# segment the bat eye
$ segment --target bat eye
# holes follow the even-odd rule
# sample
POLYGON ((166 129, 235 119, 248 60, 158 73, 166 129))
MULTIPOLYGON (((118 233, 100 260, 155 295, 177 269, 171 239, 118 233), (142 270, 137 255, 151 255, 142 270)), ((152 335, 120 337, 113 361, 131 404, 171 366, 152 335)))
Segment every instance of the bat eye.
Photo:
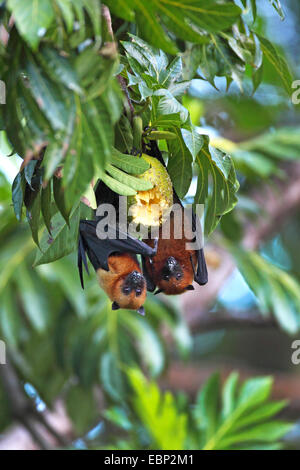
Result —
POLYGON ((124 287, 123 289, 123 293, 126 295, 128 295, 131 291, 130 287, 124 287))
POLYGON ((136 295, 137 297, 141 295, 142 291, 141 289, 136 289, 136 295))
POLYGON ((177 273, 176 276, 176 280, 178 280, 182 279, 182 273, 177 273))
POLYGON ((169 281, 170 277, 169 275, 163 275, 163 279, 166 281, 169 281))

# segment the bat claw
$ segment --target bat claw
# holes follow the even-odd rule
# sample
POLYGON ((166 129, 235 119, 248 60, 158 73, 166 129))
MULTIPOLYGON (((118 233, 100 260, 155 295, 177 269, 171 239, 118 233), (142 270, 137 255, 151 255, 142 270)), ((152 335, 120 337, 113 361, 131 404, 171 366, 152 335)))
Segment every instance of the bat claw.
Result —
POLYGON ((116 310, 120 309, 120 307, 118 303, 114 301, 112 304, 112 310, 116 310))
POLYGON ((138 313, 143 316, 145 316, 145 310, 143 306, 141 307, 138 309, 137 308, 137 313, 138 313))
POLYGON ((140 158, 142 155, 142 150, 136 149, 138 148, 133 147, 131 151, 131 154, 134 156, 138 156, 140 158))
POLYGON ((163 289, 157 289, 154 293, 154 295, 158 295, 159 293, 163 292, 163 289))
POLYGON ((188 285, 185 289, 185 290, 190 291, 195 290, 193 285, 188 285))

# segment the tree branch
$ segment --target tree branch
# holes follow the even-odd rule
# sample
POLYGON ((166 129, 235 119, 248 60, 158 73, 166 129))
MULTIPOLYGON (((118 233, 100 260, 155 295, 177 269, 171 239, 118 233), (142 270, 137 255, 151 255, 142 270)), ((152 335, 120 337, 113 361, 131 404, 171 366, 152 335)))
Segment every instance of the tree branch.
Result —
POLYGON ((201 332, 201 333, 220 329, 233 328, 275 328, 277 325, 276 321, 271 317, 266 318, 259 314, 252 311, 247 311, 243 312, 239 311, 234 312, 230 312, 223 310, 225 311, 209 312, 204 314, 199 317, 198 321, 193 324, 190 324, 191 331, 195 330, 197 333, 201 332))
POLYGON ((12 414, 16 421, 22 424, 32 437, 41 449, 46 450, 53 448, 53 446, 47 439, 44 433, 39 431, 38 428, 43 428, 46 430, 46 434, 60 445, 65 447, 69 445, 69 441, 63 436, 58 433, 49 423, 43 414, 37 411, 32 401, 26 396, 24 391, 22 388, 16 373, 9 359, 7 357, 7 364, 0 367, 0 378, 9 401, 12 414))

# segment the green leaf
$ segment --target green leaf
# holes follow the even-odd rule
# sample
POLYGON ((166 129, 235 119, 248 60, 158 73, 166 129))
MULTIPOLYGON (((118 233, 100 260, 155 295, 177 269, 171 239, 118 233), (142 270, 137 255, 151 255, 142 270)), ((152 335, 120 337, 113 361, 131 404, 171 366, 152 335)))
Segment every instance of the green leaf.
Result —
POLYGON ((60 87, 48 79, 41 69, 36 63, 31 55, 28 55, 26 69, 28 76, 30 90, 34 98, 40 109, 48 119, 54 131, 60 131, 66 134, 74 117, 74 101, 69 91, 60 87))
POLYGON ((97 420, 97 416, 95 416, 96 404, 94 398, 93 390, 84 388, 84 389, 79 386, 73 386, 68 390, 65 403, 66 405, 67 412, 73 423, 76 431, 80 435, 86 433, 89 429, 97 420))
MULTIPOLYGON (((245 447, 253 448, 260 443, 262 449, 266 448, 270 445, 277 446, 277 441, 285 435, 291 428, 289 423, 274 420, 273 418, 284 406, 285 402, 268 402, 271 391, 272 381, 271 377, 256 377, 248 380, 238 389, 237 374, 232 374, 227 380, 222 392, 223 398, 223 403, 221 413, 216 412, 218 398, 216 390, 218 388, 216 384, 209 388, 206 384, 202 393, 203 403, 200 424, 205 432, 206 436, 203 450, 235 449, 245 447), (210 419, 204 419, 207 414, 207 409, 210 410, 210 419), (211 408, 209 408, 209 401, 211 401, 211 408), (205 406, 205 401, 205 397, 207 405, 205 406)), ((194 412, 196 419, 199 414, 199 399, 198 404, 194 412)), ((212 384, 213 378, 207 383, 212 384)))
POLYGON ((258 306, 265 315, 273 314, 280 324, 282 328, 290 334, 295 334, 299 331, 300 325, 300 319, 299 315, 300 307, 300 301, 299 284, 292 276, 263 258, 258 253, 245 251, 236 247, 230 246, 230 250, 233 252, 238 264, 239 268, 245 279, 259 300, 258 306))
POLYGON ((150 168, 150 164, 142 158, 137 157, 130 155, 126 155, 121 153, 117 150, 113 148, 112 153, 111 163, 116 167, 130 174, 136 175, 140 175, 146 171, 150 168))
POLYGON ((118 84, 116 80, 114 79, 110 81, 110 85, 106 87, 105 93, 103 93, 101 97, 103 102, 110 115, 111 121, 114 126, 119 120, 123 109, 123 98, 122 93, 118 84))
POLYGON ((54 19, 54 12, 51 0, 26 0, 26 3, 22 0, 8 0, 8 7, 14 16, 18 30, 23 38, 28 42, 32 49, 36 50, 41 39, 54 19))
POLYGON ((129 370, 128 374, 133 391, 133 395, 132 399, 134 408, 139 417, 154 441, 152 448, 164 450, 180 450, 184 449, 185 441, 187 434, 187 416, 178 411, 174 397, 170 392, 162 394, 157 385, 153 382, 148 382, 139 370, 129 370), (173 432, 176 428, 176 433, 173 432))
POLYGON ((130 123, 128 119, 125 115, 122 115, 118 123, 116 124, 115 129, 115 146, 120 152, 125 153, 130 153, 132 149, 133 145, 133 140, 132 129, 130 123))
POLYGON ((153 114, 152 119, 154 121, 158 119, 162 115, 167 115, 176 113, 180 113, 180 117, 182 122, 186 122, 188 118, 188 113, 187 109, 183 106, 181 104, 172 94, 169 90, 163 89, 159 89, 154 92, 154 95, 157 99, 157 103, 153 102, 154 109, 152 111, 153 114))
POLYGON ((71 209, 83 195, 87 189, 93 178, 95 170, 94 166, 94 153, 96 148, 95 135, 91 130, 81 112, 78 112, 76 123, 76 127, 71 141, 69 150, 65 158, 62 186, 64 189, 63 195, 66 207, 66 213, 68 214, 71 209))
POLYGON ((28 162, 29 163, 25 166, 24 173, 25 179, 32 190, 31 184, 31 181, 34 173, 37 162, 36 160, 32 160, 28 162))
POLYGON ((274 160, 278 159, 283 160, 298 160, 300 148, 298 136, 299 131, 299 127, 284 127, 270 133, 266 133, 262 135, 241 143, 241 149, 253 152, 258 152, 264 156, 274 160))
POLYGON ((31 229, 32 235, 32 237, 35 243, 39 246, 39 224, 40 220, 41 202, 41 188, 38 188, 35 195, 32 203, 28 209, 27 210, 27 219, 29 223, 31 229))
POLYGON ((67 224, 69 223, 70 207, 66 205, 65 196, 65 191, 62 182, 61 178, 54 177, 53 180, 53 190, 54 200, 57 207, 67 224))
POLYGON ((271 442, 279 440, 283 437, 291 430, 293 425, 290 423, 278 421, 273 421, 270 423, 266 423, 255 426, 248 430, 234 434, 228 438, 221 441, 219 448, 229 447, 232 444, 252 441, 263 442, 271 442))
POLYGON ((101 177, 102 181, 113 191, 120 195, 125 196, 133 196, 137 194, 137 192, 129 186, 118 181, 106 174, 103 174, 101 177))
POLYGON ((165 364, 165 358, 162 344, 157 333, 154 328, 153 328, 141 318, 128 313, 124 322, 128 330, 135 338, 137 342, 137 347, 143 362, 149 370, 152 376, 156 376, 161 373, 165 364))
POLYGON ((180 114, 178 113, 174 113, 172 114, 160 115, 156 120, 151 123, 152 128, 156 128, 160 127, 163 128, 180 127, 181 123, 180 114))
POLYGON ((174 131, 177 135, 177 139, 168 141, 169 156, 168 165, 167 169, 170 176, 176 192, 178 194, 179 198, 183 198, 187 192, 190 186, 192 178, 192 156, 185 144, 180 131, 177 127, 174 131))
POLYGON ((98 1, 100 0, 83 0, 84 7, 88 14, 93 25, 93 29, 96 40, 100 40, 101 38, 101 19, 102 21, 101 12, 101 2, 98 1))
POLYGON ((11 346, 15 347, 19 344, 22 327, 21 319, 19 315, 13 290, 11 284, 8 285, 1 295, 0 318, 0 326, 3 337, 11 346))
POLYGON ((111 119, 105 103, 101 98, 100 98, 95 101, 86 103, 82 108, 82 117, 84 125, 83 141, 87 148, 87 152, 92 152, 94 160, 95 168, 101 170, 105 168, 106 163, 110 161, 113 142, 113 129, 111 119))
POLYGON ((287 63, 284 57, 278 54, 275 48, 271 42, 265 38, 257 34, 257 36, 259 39, 262 51, 264 55, 267 59, 272 65, 281 79, 284 87, 290 97, 291 91, 292 77, 287 63))
POLYGON ((277 12, 282 20, 284 20, 285 16, 285 15, 282 9, 281 5, 280 0, 269 0, 269 1, 274 8, 277 12))
POLYGON ((147 3, 143 2, 143 0, 130 0, 129 4, 135 7, 136 13, 136 22, 140 30, 141 35, 149 42, 153 44, 155 47, 163 49, 166 52, 172 54, 177 54, 178 50, 174 42, 167 36, 159 22, 156 17, 155 12, 155 5, 149 2, 147 3))
POLYGON ((47 183, 52 176, 64 158, 66 149, 65 150, 60 142, 53 142, 48 145, 45 152, 43 160, 42 165, 45 169, 44 179, 47 183))
POLYGON ((258 422, 263 421, 279 413, 281 410, 287 406, 287 401, 280 401, 276 402, 270 402, 261 406, 254 410, 249 412, 249 414, 243 418, 241 418, 237 424, 237 429, 241 428, 258 423, 258 422))
MULTIPOLYGON (((193 48, 193 57, 196 63, 201 69, 201 74, 211 85, 215 87, 214 81, 215 77, 218 73, 218 61, 216 56, 218 52, 210 46, 202 45, 193 48)), ((195 73, 197 68, 195 67, 195 73)))
POLYGON ((174 15, 174 17, 180 18, 182 23, 186 22, 187 25, 190 22, 205 31, 216 32, 224 30, 230 27, 237 19, 241 13, 241 9, 233 3, 217 3, 213 0, 198 0, 194 1, 188 0, 183 0, 179 2, 175 0, 155 0, 155 4, 161 8, 164 7, 168 9, 165 13, 169 16, 174 15))
POLYGON ((177 136, 175 133, 168 131, 152 131, 146 135, 146 138, 150 140, 173 140, 177 138, 177 136))
POLYGON ((133 57, 139 62, 139 58, 143 55, 143 59, 140 65, 143 65, 144 69, 148 71, 152 77, 157 79, 158 82, 160 82, 165 73, 165 69, 168 68, 168 57, 163 51, 158 48, 151 47, 147 42, 143 41, 140 37, 129 34, 131 41, 131 46, 130 50, 133 57))
POLYGON ((134 10, 132 8, 130 2, 127 2, 123 0, 106 0, 106 4, 114 15, 123 19, 130 22, 134 22, 135 16, 134 10))
POLYGON ((143 41, 143 44, 146 45, 145 50, 142 44, 140 39, 135 36, 131 35, 131 41, 122 41, 121 43, 127 53, 128 60, 130 65, 133 65, 132 70, 137 76, 141 76, 144 71, 152 72, 149 74, 157 78, 159 74, 158 74, 153 65, 157 62, 156 58, 155 58, 159 50, 151 47, 150 45, 143 41), (153 60, 154 64, 151 64, 153 60))
POLYGON ((191 85, 191 81, 185 81, 178 83, 174 83, 170 85, 168 89, 169 89, 170 93, 175 97, 184 95, 190 86, 191 85))
POLYGON ((47 47, 44 47, 39 54, 38 57, 44 70, 50 78, 54 81, 59 84, 63 84, 67 88, 79 94, 83 94, 83 91, 80 85, 76 72, 72 66, 68 59, 60 55, 54 50, 47 47))
POLYGON ((123 184, 134 190, 139 191, 145 191, 149 190, 153 188, 153 184, 149 181, 148 181, 129 175, 109 164, 106 166, 106 170, 114 179, 123 184))
POLYGON ((168 88, 171 83, 177 81, 180 77, 182 73, 182 61, 181 57, 178 56, 173 59, 173 61, 167 66, 166 70, 162 70, 161 74, 162 76, 160 81, 163 86, 167 88, 168 88))
MULTIPOLYGON (((232 3, 217 3, 212 0, 199 0, 193 1, 187 0, 179 2, 174 0, 153 0, 146 3, 139 0, 128 0, 126 4, 131 13, 135 10, 135 16, 139 29, 141 35, 149 42, 155 46, 171 54, 176 54, 177 50, 176 46, 165 33, 164 28, 174 33, 177 37, 187 41, 199 43, 207 42, 207 38, 204 32, 217 32, 228 29, 237 20, 241 13, 241 9, 232 3)), ((118 13, 116 6, 114 10, 116 15, 125 18, 123 9, 118 13)), ((129 15, 125 16, 129 21, 129 15)))
MULTIPOLYGON (((182 14, 178 13, 178 10, 172 10, 169 6, 164 4, 163 2, 154 0, 155 5, 157 6, 158 10, 161 14, 161 18, 163 22, 167 29, 171 31, 179 38, 183 40, 197 43, 201 43, 206 41, 207 39, 204 32, 200 31, 195 28, 191 27, 191 23, 182 14)), ((178 4, 180 2, 175 2, 178 4)))
POLYGON ((196 405, 194 412, 199 427, 206 430, 205 435, 206 439, 208 440, 213 436, 216 431, 218 424, 219 407, 220 395, 220 379, 219 374, 213 374, 210 378, 205 384, 202 388, 198 395, 196 405))
POLYGON ((66 24, 67 30, 70 34, 72 32, 73 28, 74 19, 74 14, 72 6, 70 0, 56 0, 56 2, 59 7, 61 11, 61 13, 66 24))
POLYGON ((100 379, 103 387, 106 393, 116 401, 122 401, 124 393, 124 380, 122 376, 116 359, 114 355, 109 352, 102 355, 100 363, 100 379))
POLYGON ((16 217, 19 221, 21 221, 22 215, 22 210, 24 195, 25 183, 23 174, 19 172, 15 178, 13 182, 12 189, 12 199, 14 210, 16 217))
POLYGON ((268 399, 270 395, 273 382, 273 379, 270 377, 257 377, 259 378, 250 379, 244 382, 243 386, 241 388, 239 396, 238 401, 237 400, 238 405, 242 405, 246 403, 248 407, 252 406, 256 406, 260 404, 268 399))
POLYGON ((206 143, 201 149, 195 160, 199 170, 197 186, 197 190, 194 201, 195 204, 206 204, 205 223, 205 233, 210 234, 216 227, 221 217, 225 214, 231 211, 237 202, 236 192, 238 191, 239 185, 235 172, 234 166, 231 157, 227 154, 225 154, 219 150, 208 145, 206 138, 206 143), (211 193, 209 197, 209 176, 212 176, 212 184, 211 193), (209 198, 207 202, 208 195, 209 198))
POLYGON ((126 431, 132 430, 133 426, 126 413, 121 407, 115 406, 105 410, 104 414, 105 418, 111 422, 115 425, 125 430, 126 431))
POLYGON ((44 222, 49 233, 51 236, 51 184, 49 181, 45 188, 42 188, 41 195, 41 211, 43 216, 44 222))
POLYGON ((55 214, 52 219, 52 236, 50 237, 47 230, 44 230, 40 243, 40 247, 41 251, 38 251, 34 262, 34 267, 43 264, 50 263, 67 255, 74 251, 77 247, 77 242, 80 213, 79 206, 72 211, 69 220, 69 227, 60 213, 55 214))
POLYGON ((47 328, 49 319, 48 316, 49 312, 47 308, 47 300, 39 292, 34 273, 26 268, 24 264, 20 264, 17 268, 15 275, 18 282, 19 293, 23 306, 25 312, 30 322, 35 329, 40 332, 44 331, 47 328))
POLYGON ((227 80, 227 90, 232 80, 236 81, 241 91, 243 92, 243 87, 242 80, 244 75, 245 69, 245 64, 234 55, 232 53, 229 46, 225 43, 216 35, 212 34, 211 39, 215 49, 215 60, 218 65, 218 68, 216 72, 214 72, 214 66, 211 62, 211 57, 205 65, 209 75, 209 78, 205 77, 214 85, 212 79, 213 74, 225 76, 227 80))
POLYGON ((222 415, 223 419, 226 419, 233 411, 236 405, 237 394, 238 378, 238 373, 233 372, 228 378, 223 388, 222 399, 222 415))
POLYGON ((190 124, 184 128, 181 129, 181 132, 183 140, 186 146, 190 152, 193 157, 194 160, 201 149, 204 144, 204 140, 202 136, 197 132, 195 127, 191 124, 190 124))

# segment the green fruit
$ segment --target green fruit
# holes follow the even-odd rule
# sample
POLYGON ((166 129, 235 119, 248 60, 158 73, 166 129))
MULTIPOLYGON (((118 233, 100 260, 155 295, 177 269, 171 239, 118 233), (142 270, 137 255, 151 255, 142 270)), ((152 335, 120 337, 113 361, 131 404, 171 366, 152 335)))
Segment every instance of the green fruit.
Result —
POLYGON ((134 223, 149 226, 154 226, 161 225, 173 204, 173 186, 169 175, 165 167, 155 158, 143 153, 141 157, 150 164, 150 169, 137 177, 149 182, 153 185, 152 189, 144 191, 138 191, 135 196, 128 198, 129 210, 129 215, 131 216, 134 223))

